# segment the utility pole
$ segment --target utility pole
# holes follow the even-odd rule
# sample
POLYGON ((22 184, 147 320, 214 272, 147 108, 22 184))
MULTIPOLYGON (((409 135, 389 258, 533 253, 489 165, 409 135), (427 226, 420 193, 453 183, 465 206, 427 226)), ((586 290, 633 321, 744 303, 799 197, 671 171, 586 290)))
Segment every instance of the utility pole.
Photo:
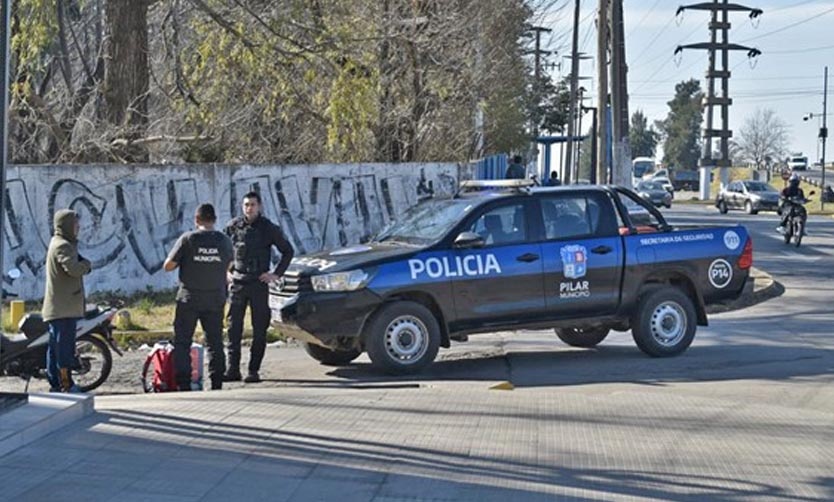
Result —
POLYGON ((623 4, 623 0, 611 0, 611 33, 612 37, 611 86, 611 94, 613 141, 613 182, 618 185, 625 186, 631 186, 631 151, 629 143, 629 111, 628 106, 627 65, 625 55, 625 42, 623 4))
MULTIPOLYGON (((526 30, 533 32, 535 37, 535 47, 532 53, 534 56, 534 95, 538 96, 541 88, 540 84, 542 65, 541 60, 542 56, 552 55, 552 51, 541 50, 541 37, 542 33, 549 33, 553 30, 540 26, 528 26, 526 30)), ((532 136, 533 140, 531 146, 531 153, 537 152, 538 146, 535 139, 539 137, 539 124, 532 124, 532 136)), ((527 51, 528 55, 532 51, 527 51)))
POLYGON ((684 45, 676 47, 675 55, 686 49, 703 49, 709 51, 709 69, 706 75, 708 82, 708 93, 704 100, 707 123, 703 133, 704 143, 699 165, 701 169, 701 200, 710 199, 709 188, 710 171, 712 167, 719 167, 722 187, 728 183, 728 169, 731 163, 729 156, 729 141, 733 134, 729 127, 729 108, 732 102, 729 96, 729 81, 731 74, 729 67, 729 51, 746 51, 749 58, 758 56, 762 53, 757 49, 729 42, 729 31, 731 27, 729 20, 729 11, 748 12, 751 19, 762 16, 763 10, 727 2, 729 0, 715 0, 706 2, 679 7, 677 15, 686 10, 696 10, 711 11, 710 34, 710 42, 684 45), (714 129, 714 110, 715 106, 720 107, 722 118, 721 129, 714 129), (720 159, 713 159, 712 140, 717 138, 720 142, 720 159), (721 81, 722 96, 716 96, 716 79, 721 81), (717 67, 716 53, 721 51, 722 65, 720 71, 717 67), (717 42, 719 31, 721 32, 721 43, 717 42))
POLYGON ((579 32, 580 10, 580 0, 575 0, 575 6, 572 38, 570 96, 568 126, 568 139, 564 161, 563 184, 567 185, 571 183, 571 176, 574 146, 572 137, 576 136, 575 125, 575 120, 577 108, 577 98, 579 75, 579 32))
POLYGON ((609 25, 608 18, 609 0, 599 0, 597 58, 598 95, 597 160, 597 171, 596 178, 598 183, 608 179, 608 133, 608 59, 609 37, 609 25))
MULTIPOLYGON (((5 233, 6 181, 6 171, 8 155, 8 111, 9 89, 9 50, 10 26, 10 6, 11 0, 2 0, 2 19, 0 19, 0 59, 0 71, 2 71, 2 82, 0 82, 0 135, 0 272, 5 272, 4 249, 6 237, 5 233)), ((2 306, 0 302, 0 314, 2 314, 2 306)))
POLYGON ((591 158, 590 161, 591 168, 590 177, 590 184, 598 184, 596 167, 597 163, 597 117, 598 107, 586 107, 582 106, 582 112, 592 111, 592 122, 590 136, 591 140, 590 151, 591 158))
POLYGON ((822 192, 820 195, 821 209, 824 210, 825 198, 824 198, 826 183, 825 185, 826 177, 825 157, 826 151, 826 144, 828 132, 827 127, 827 104, 828 82, 828 67, 826 65, 824 75, 824 87, 823 110, 822 119, 823 123, 819 133, 822 145, 821 164, 822 176, 821 180, 822 192))

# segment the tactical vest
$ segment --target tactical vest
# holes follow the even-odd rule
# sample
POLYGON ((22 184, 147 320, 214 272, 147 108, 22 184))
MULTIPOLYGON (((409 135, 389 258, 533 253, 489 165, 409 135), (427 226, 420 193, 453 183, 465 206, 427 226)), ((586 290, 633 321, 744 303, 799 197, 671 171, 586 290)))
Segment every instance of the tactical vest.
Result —
POLYGON ((235 220, 232 226, 231 238, 234 246, 234 271, 243 276, 242 279, 246 280, 255 279, 264 273, 270 271, 271 259, 271 247, 272 243, 270 238, 271 222, 266 218, 261 216, 251 224, 247 223, 244 217, 240 217, 235 220))

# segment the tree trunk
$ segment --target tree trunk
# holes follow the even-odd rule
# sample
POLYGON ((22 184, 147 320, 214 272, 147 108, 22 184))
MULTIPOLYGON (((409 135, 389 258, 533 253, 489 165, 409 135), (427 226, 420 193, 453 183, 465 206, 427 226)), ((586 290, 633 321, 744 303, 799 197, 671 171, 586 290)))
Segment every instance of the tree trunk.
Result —
POLYGON ((118 127, 127 129, 128 136, 135 137, 144 132, 144 128, 147 123, 147 109, 149 85, 148 34, 147 16, 148 0, 106 0, 106 26, 108 39, 105 78, 104 95, 106 106, 105 114, 107 121, 118 127))

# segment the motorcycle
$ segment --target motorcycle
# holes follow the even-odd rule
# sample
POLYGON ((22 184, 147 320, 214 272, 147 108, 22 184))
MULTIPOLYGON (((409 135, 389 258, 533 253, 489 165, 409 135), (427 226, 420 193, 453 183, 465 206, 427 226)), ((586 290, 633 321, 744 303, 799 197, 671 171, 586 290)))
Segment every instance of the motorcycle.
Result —
MULTIPOLYGON (((785 244, 789 244, 793 238, 796 248, 800 246, 802 239, 805 234, 805 229, 807 221, 807 212, 804 207, 812 199, 796 197, 784 198, 784 203, 782 208, 782 212, 789 211, 783 234, 785 244)), ((816 191, 811 191, 808 196, 814 195, 816 191)))
MULTIPOLYGON (((120 356, 124 355, 114 340, 112 320, 118 311, 119 305, 87 305, 84 317, 77 322, 75 348, 75 360, 71 371, 74 382, 82 392, 92 391, 104 383, 110 375, 113 360, 112 351, 120 356)), ((26 381, 26 393, 32 378, 46 378, 46 357, 49 339, 48 327, 39 313, 31 313, 21 318, 18 328, 21 332, 14 334, 0 333, 0 376, 18 376, 26 381)), ((11 283, 21 276, 21 271, 14 269, 7 274, 6 280, 11 283)), ((2 288, 2 299, 18 297, 2 288)))

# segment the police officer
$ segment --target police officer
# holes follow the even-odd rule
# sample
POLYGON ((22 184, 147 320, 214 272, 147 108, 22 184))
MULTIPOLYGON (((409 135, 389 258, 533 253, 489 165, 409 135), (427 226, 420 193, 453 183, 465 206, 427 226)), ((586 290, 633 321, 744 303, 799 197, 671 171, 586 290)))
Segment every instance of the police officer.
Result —
POLYGON ((266 346, 266 333, 271 316, 268 304, 268 284, 279 279, 287 269, 294 254, 293 248, 279 227, 261 214, 261 196, 256 192, 249 192, 244 196, 242 205, 243 215, 232 220, 225 229, 233 244, 234 258, 230 274, 230 304, 228 314, 228 344, 229 366, 224 381, 237 381, 241 380, 240 365, 243 321, 247 305, 251 310, 253 335, 248 372, 244 381, 248 383, 260 382, 259 372, 266 346), (275 267, 271 268, 272 246, 277 248, 280 254, 280 261, 275 267))
POLYGON ((205 335, 209 359, 209 374, 212 390, 221 389, 225 370, 225 356, 223 350, 222 330, 223 310, 226 301, 227 283, 227 274, 233 253, 231 240, 223 233, 213 229, 217 218, 212 204, 202 204, 197 209, 195 216, 196 230, 183 234, 175 244, 164 264, 164 269, 169 272, 179 267, 179 283, 174 324, 174 356, 177 384, 180 390, 190 390, 191 378, 191 345, 196 324, 199 319, 205 335))

